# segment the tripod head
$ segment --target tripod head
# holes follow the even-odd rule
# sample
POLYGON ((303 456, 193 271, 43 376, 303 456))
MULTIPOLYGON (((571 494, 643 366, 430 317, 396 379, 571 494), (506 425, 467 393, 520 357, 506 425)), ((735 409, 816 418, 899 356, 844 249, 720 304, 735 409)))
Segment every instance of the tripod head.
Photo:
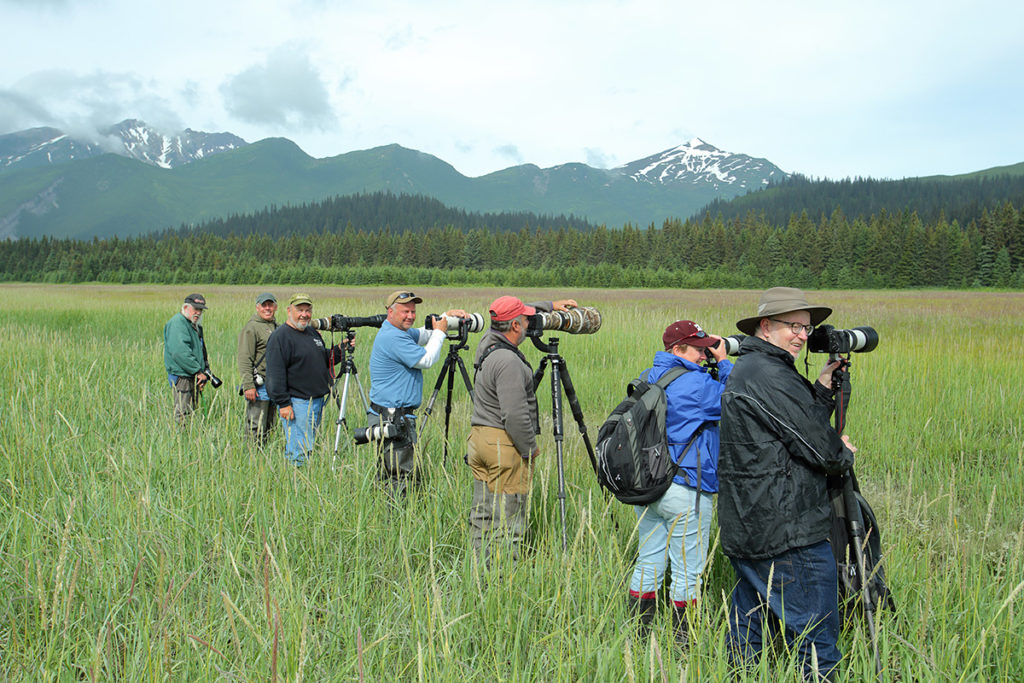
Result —
MULTIPOLYGON (((348 328, 344 330, 344 337, 337 345, 341 353, 341 361, 337 364, 338 370, 335 376, 335 380, 341 377, 342 374, 350 373, 355 374, 356 370, 353 358, 356 332, 354 329, 348 328)), ((333 340, 333 330, 332 332, 332 342, 333 340)))
POLYGON ((530 336, 530 340, 535 347, 542 352, 547 354, 558 355, 558 347, 559 339, 556 337, 550 337, 547 343, 542 342, 540 338, 536 336, 530 336))

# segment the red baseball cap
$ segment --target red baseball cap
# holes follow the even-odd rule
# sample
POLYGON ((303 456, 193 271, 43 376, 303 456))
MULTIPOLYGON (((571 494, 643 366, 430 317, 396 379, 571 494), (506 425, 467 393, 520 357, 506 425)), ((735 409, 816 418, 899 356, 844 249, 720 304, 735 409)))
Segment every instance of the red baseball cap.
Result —
POLYGON ((532 315, 536 312, 535 308, 524 304, 521 300, 513 296, 506 295, 498 298, 491 304, 489 312, 492 322, 501 322, 511 320, 521 315, 532 315))
POLYGON ((663 341, 666 351, 670 350, 675 346, 681 344, 697 347, 712 347, 716 341, 709 336, 697 323, 689 320, 676 321, 668 326, 663 334, 663 341))

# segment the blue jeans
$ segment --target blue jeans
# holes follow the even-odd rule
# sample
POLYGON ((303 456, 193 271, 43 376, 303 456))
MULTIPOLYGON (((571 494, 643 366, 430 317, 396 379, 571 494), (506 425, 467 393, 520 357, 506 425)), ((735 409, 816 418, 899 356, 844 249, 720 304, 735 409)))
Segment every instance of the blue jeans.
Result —
POLYGON ((320 422, 325 401, 325 397, 318 397, 307 400, 292 397, 291 403, 294 413, 294 420, 282 419, 286 438, 286 457, 293 464, 300 467, 305 464, 313 448, 315 434, 320 422))
POLYGON ((729 638, 730 654, 734 661, 753 658, 781 630, 790 646, 797 641, 806 680, 815 680, 811 651, 813 646, 816 651, 820 675, 831 681, 842 655, 837 646, 839 631, 837 569, 829 542, 824 541, 813 545, 789 550, 773 558, 762 560, 730 559, 739 580, 732 594, 732 608, 729 618, 730 631, 729 638), (769 591, 768 578, 772 571, 772 583, 769 591))
POLYGON ((652 597, 660 587, 669 561, 672 569, 671 599, 678 604, 696 600, 700 592, 701 579, 709 544, 713 494, 673 483, 659 500, 646 506, 634 506, 638 517, 639 554, 630 585, 630 592, 637 597, 652 597))

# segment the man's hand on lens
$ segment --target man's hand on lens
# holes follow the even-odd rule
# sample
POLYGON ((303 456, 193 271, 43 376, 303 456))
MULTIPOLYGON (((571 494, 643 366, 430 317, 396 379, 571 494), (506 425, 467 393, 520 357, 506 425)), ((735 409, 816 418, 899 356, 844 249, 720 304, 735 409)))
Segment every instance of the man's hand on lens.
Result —
POLYGON ((577 308, 577 302, 573 299, 565 299, 563 300, 552 301, 552 309, 555 311, 566 311, 572 308, 577 308))
POLYGON ((447 319, 444 315, 439 316, 433 316, 432 325, 433 329, 441 331, 446 333, 448 324, 447 319))

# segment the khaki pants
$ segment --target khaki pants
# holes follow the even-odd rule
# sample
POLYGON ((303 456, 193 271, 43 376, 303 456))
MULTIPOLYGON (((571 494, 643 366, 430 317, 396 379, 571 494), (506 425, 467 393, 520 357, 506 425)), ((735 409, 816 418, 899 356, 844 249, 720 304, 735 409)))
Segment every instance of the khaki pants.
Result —
POLYGON ((198 405, 199 397, 200 393, 194 376, 179 376, 174 386, 173 395, 173 414, 174 418, 179 425, 185 423, 191 416, 198 405))
POLYGON ((247 435, 258 445, 262 446, 266 444, 270 432, 273 428, 278 414, 276 407, 272 406, 271 402, 258 399, 254 401, 245 400, 246 406, 245 418, 247 435))
POLYGON ((504 430, 491 427, 473 426, 468 441, 467 462, 471 469, 475 480, 470 515, 471 539, 474 548, 483 561, 489 561, 493 548, 500 545, 515 559, 519 557, 526 532, 528 519, 528 505, 533 466, 529 459, 522 458, 504 430))

